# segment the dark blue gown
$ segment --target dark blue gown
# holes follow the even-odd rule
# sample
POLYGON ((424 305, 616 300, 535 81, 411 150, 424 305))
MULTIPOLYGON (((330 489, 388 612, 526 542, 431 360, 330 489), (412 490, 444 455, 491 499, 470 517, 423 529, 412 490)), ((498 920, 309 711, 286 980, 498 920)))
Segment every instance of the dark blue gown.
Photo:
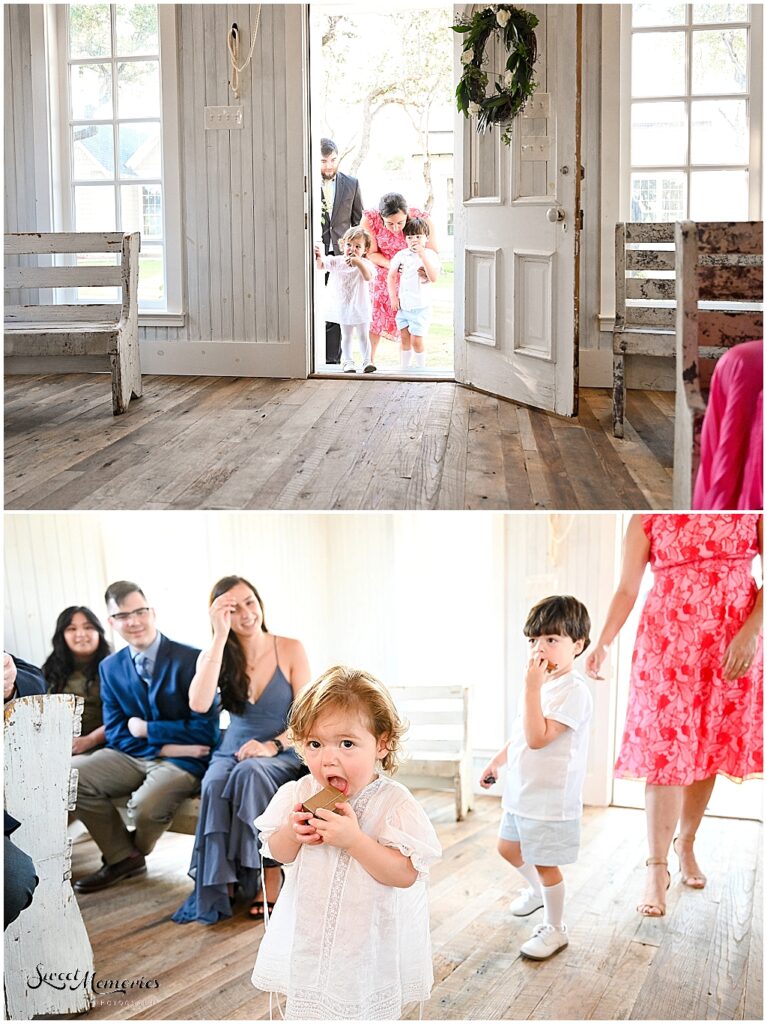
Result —
POLYGON ((202 781, 201 806, 189 875, 195 882, 195 889, 171 919, 177 923, 196 921, 211 924, 233 915, 227 885, 238 882, 248 900, 255 897, 260 882, 260 844, 253 820, 263 812, 279 787, 305 773, 306 769, 294 751, 287 750, 273 757, 257 757, 238 762, 233 755, 247 740, 254 739, 265 742, 284 732, 293 698, 292 687, 278 666, 256 703, 248 703, 242 715, 232 714, 221 746, 212 756, 210 765, 202 781))

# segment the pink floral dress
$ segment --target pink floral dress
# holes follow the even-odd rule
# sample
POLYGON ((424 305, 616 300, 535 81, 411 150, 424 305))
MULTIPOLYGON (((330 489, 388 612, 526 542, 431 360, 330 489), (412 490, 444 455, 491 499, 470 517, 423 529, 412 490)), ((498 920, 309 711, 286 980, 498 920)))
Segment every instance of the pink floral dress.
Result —
POLYGON ((757 515, 701 514, 697 515, 647 514, 641 517, 649 541, 654 583, 643 608, 633 654, 627 720, 614 774, 622 778, 644 778, 654 785, 687 785, 719 773, 738 781, 763 773, 762 697, 762 637, 749 672, 737 680, 724 680, 721 667, 726 649, 753 607, 758 590, 750 566, 758 552, 757 515))
MULTIPOLYGON (((388 268, 378 267, 371 289, 372 299, 372 313, 370 333, 376 335, 385 334, 398 340, 400 335, 395 320, 396 314, 391 306, 387 285, 388 268)), ((364 215, 374 235, 379 251, 387 260, 391 260, 395 254, 406 247, 405 237, 402 232, 392 232, 384 225, 382 215, 376 210, 365 210, 364 215)), ((408 208, 408 218, 428 218, 427 214, 415 208, 408 208)))

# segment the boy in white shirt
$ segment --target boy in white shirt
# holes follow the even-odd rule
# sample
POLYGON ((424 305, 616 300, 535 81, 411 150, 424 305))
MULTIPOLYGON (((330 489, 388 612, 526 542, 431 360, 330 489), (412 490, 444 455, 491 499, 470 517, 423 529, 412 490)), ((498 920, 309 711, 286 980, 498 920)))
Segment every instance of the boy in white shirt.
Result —
POLYGON ((590 618, 584 605, 572 596, 552 596, 538 603, 530 612, 523 631, 530 643, 530 659, 527 666, 522 707, 512 727, 511 738, 482 771, 480 785, 487 789, 496 782, 502 764, 508 764, 502 802, 504 813, 499 832, 498 851, 526 880, 529 887, 510 905, 513 914, 522 918, 543 907, 544 918, 521 948, 523 956, 542 961, 568 944, 567 928, 563 923, 565 887, 559 865, 576 862, 579 847, 582 790, 587 764, 589 725, 594 704, 585 680, 573 667, 574 660, 589 644, 590 618))
POLYGON ((430 285, 439 278, 440 262, 437 253, 425 247, 430 233, 426 220, 414 217, 408 219, 403 228, 403 234, 408 247, 396 253, 390 262, 387 283, 392 308, 396 311, 396 322, 401 338, 401 364, 403 368, 409 366, 412 354, 414 367, 425 367, 424 339, 430 323, 432 298, 430 285))

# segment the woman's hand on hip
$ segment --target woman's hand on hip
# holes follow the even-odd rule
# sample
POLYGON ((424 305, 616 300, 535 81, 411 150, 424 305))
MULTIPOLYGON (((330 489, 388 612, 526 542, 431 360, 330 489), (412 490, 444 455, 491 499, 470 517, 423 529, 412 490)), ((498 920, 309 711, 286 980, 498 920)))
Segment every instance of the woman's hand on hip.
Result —
POLYGON ((726 649, 722 664, 724 678, 730 680, 738 679, 747 674, 756 654, 758 643, 758 631, 743 627, 735 636, 726 649))
POLYGON ((273 745, 268 744, 252 739, 243 744, 235 754, 235 758, 240 761, 250 758, 265 757, 274 757, 275 753, 273 745))

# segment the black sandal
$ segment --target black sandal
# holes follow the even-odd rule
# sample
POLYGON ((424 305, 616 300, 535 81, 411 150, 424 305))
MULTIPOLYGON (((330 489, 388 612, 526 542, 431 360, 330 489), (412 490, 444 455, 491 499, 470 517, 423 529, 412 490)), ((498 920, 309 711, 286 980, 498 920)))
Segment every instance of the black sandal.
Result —
MULTIPOLYGON (((262 883, 260 895, 257 895, 253 901, 248 911, 248 916, 253 920, 257 922, 264 922, 265 918, 264 913, 264 884, 262 878, 262 883)), ((269 917, 273 912, 277 900, 271 901, 266 900, 266 906, 269 917)), ((280 884, 280 893, 285 881, 284 871, 280 868, 281 881, 280 884)))

